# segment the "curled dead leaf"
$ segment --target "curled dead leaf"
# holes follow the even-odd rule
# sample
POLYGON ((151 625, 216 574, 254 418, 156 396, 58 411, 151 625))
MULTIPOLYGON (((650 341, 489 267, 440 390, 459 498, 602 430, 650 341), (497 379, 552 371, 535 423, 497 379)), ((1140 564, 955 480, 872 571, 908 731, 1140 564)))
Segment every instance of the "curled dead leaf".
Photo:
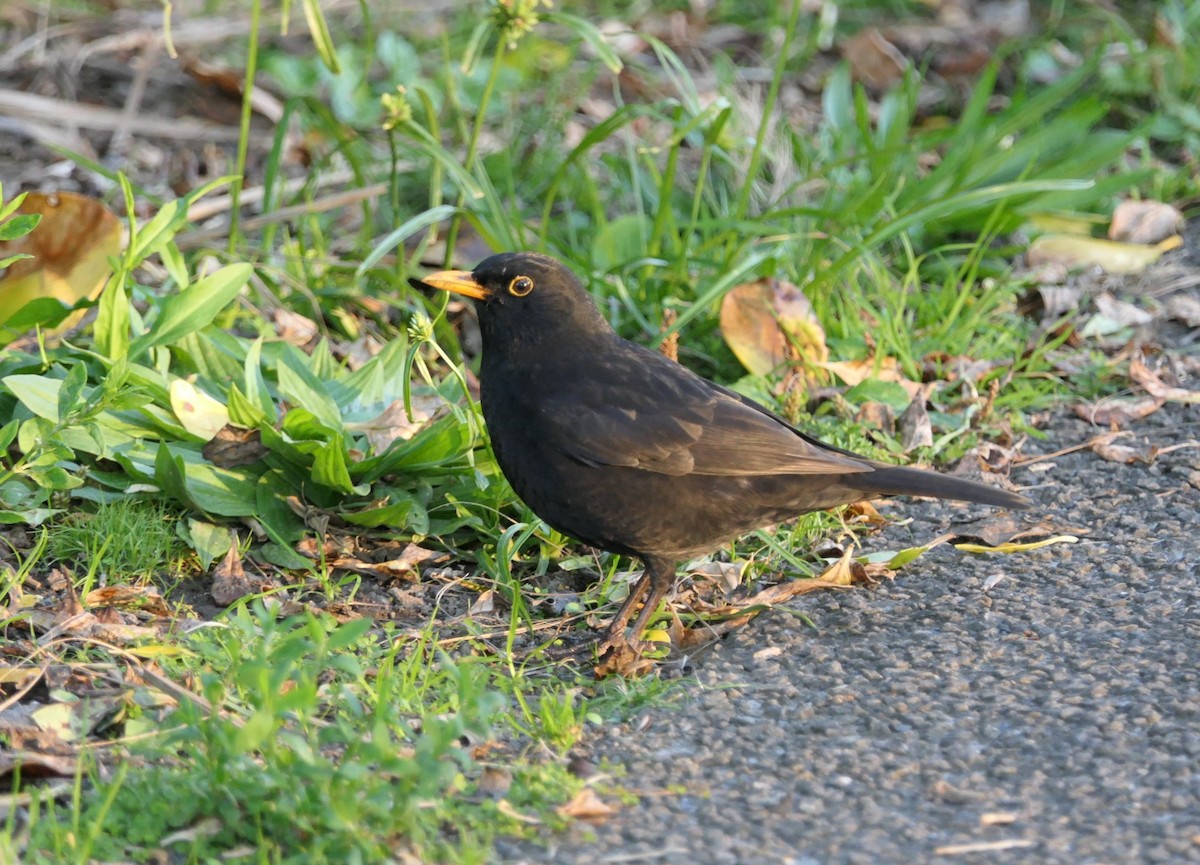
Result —
POLYGON ((585 819, 591 821, 602 821, 617 813, 617 809, 603 802, 591 787, 585 787, 569 802, 559 807, 557 811, 561 816, 577 819, 585 819))
POLYGON ((1107 236, 1112 240, 1136 244, 1156 244, 1168 239, 1179 232, 1185 224, 1185 218, 1178 209, 1162 202, 1124 200, 1114 210, 1107 236))
POLYGON ((261 432, 257 429, 245 429, 226 424, 202 447, 202 455, 215 466, 222 468, 233 468, 253 464, 266 456, 270 451, 261 441, 261 432))
POLYGON ((227 606, 257 591, 257 587, 246 577, 240 556, 238 544, 234 542, 223 560, 214 570, 210 593, 215 604, 222 607, 227 606))
POLYGON ((1130 363, 1130 377, 1152 396, 1162 400, 1184 403, 1200 403, 1200 391, 1195 391, 1171 385, 1163 381, 1159 375, 1148 368, 1140 356, 1135 354, 1130 363))

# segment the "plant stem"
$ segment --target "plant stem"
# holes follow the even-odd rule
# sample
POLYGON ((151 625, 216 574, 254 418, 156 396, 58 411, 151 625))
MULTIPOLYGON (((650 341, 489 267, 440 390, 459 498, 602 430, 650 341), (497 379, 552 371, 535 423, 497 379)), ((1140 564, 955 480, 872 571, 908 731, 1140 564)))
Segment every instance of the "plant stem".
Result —
POLYGON ((250 29, 248 40, 246 66, 243 87, 243 98, 234 178, 230 192, 232 201, 228 250, 232 254, 238 247, 240 203, 240 193, 243 187, 250 132, 253 89, 256 72, 261 10, 261 0, 254 0, 251 4, 250 29))
MULTIPOLYGON (((486 83, 478 105, 474 124, 470 135, 464 167, 468 173, 474 170, 477 159, 478 144, 486 117, 487 109, 499 76, 499 72, 506 48, 504 39, 499 37, 486 83)), ((444 265, 448 268, 452 266, 453 252, 462 218, 462 213, 456 213, 452 219, 447 233, 444 265)), ((460 208, 465 207, 468 193, 464 190, 460 194, 458 204, 460 208)))

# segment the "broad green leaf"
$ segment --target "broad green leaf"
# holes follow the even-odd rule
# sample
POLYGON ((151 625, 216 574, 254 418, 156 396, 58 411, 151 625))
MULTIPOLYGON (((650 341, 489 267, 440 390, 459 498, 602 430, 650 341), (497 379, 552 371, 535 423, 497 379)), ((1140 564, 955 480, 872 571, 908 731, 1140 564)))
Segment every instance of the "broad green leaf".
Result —
POLYGON ((233 534, 229 528, 215 525, 209 522, 189 517, 185 525, 180 523, 180 535, 201 560, 202 567, 206 572, 214 562, 227 554, 233 543, 233 534))
POLYGON ((329 394, 323 382, 314 375, 293 349, 284 353, 277 368, 280 394, 295 406, 305 409, 331 430, 341 430, 343 425, 341 410, 329 394))
POLYGON ((57 413, 60 418, 69 416, 72 412, 83 407, 82 402, 83 394, 87 381, 87 369, 84 363, 80 362, 73 365, 60 385, 57 400, 57 413))
POLYGON ((6 450, 12 443, 16 437, 20 422, 14 419, 5 424, 0 430, 0 451, 6 450))
POLYGON ((39 526, 48 519, 62 512, 60 509, 40 508, 32 508, 25 510, 0 509, 0 524, 9 525, 16 525, 23 524, 33 527, 39 526))
POLYGON ((235 425, 247 428, 256 428, 262 425, 268 425, 274 422, 274 418, 268 418, 259 406, 246 398, 236 384, 232 384, 227 392, 229 421, 235 425))
POLYGON ((269 388, 262 372, 262 351, 264 343, 263 337, 260 336, 249 346, 244 363, 243 384, 246 399, 259 407, 265 416, 273 423, 278 419, 278 413, 269 388))
POLYGON ((643 258, 646 254, 646 244, 652 230, 650 219, 640 214, 628 214, 611 221, 596 234, 592 248, 592 258, 596 266, 603 271, 615 271, 630 262, 643 258))
POLYGON ((303 537, 304 526, 301 520, 287 504, 285 491, 294 488, 285 472, 276 469, 267 472, 257 482, 255 494, 255 516, 269 536, 279 545, 284 548, 303 537))
POLYGON ((188 334, 206 327, 241 291, 254 271, 250 264, 233 264, 225 267, 164 300, 151 330, 134 340, 129 349, 130 357, 137 357, 151 347, 171 344, 188 334))
POLYGON ((55 423, 60 419, 58 408, 58 395, 62 384, 61 380, 37 375, 21 375, 9 375, 2 379, 3 384, 34 414, 55 423))
POLYGON ((167 493, 189 507, 201 512, 225 516, 253 516, 256 509, 258 474, 252 466, 232 470, 222 469, 211 465, 197 452, 179 445, 161 443, 155 455, 153 480, 167 493))
POLYGON ((313 478, 316 482, 334 489, 345 494, 364 494, 370 490, 366 485, 359 487, 353 484, 348 469, 343 436, 337 435, 316 453, 313 466, 313 478))
POLYGON ((342 510, 337 513, 340 518, 351 524, 371 528, 384 526, 393 527, 401 530, 407 528, 410 513, 420 504, 413 497, 377 506, 373 506, 359 510, 342 510))

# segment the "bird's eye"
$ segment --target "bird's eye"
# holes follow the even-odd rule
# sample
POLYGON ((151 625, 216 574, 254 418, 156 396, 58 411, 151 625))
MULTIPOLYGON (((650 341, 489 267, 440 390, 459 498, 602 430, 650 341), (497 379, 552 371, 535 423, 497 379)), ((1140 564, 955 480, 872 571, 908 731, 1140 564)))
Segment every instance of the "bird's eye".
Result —
POLYGON ((529 294, 534 288, 534 283, 532 279, 526 276, 517 276, 509 283, 508 290, 511 295, 518 297, 523 297, 529 294))

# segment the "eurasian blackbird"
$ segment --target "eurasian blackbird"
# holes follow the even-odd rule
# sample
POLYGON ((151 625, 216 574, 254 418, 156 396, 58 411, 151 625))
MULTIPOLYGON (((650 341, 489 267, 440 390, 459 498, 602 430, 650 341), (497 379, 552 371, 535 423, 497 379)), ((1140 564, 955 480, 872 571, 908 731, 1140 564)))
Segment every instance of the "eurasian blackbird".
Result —
POLYGON ((812 511, 886 495, 930 496, 1015 508, 1031 506, 1025 497, 993 487, 918 469, 886 465, 825 444, 810 437, 754 401, 703 378, 658 353, 621 338, 613 331, 575 275, 557 260, 537 253, 502 253, 487 258, 472 271, 441 271, 411 282, 475 298, 482 338, 481 401, 496 460, 515 491, 535 513, 557 530, 603 550, 639 557, 646 568, 603 636, 600 650, 628 645, 638 652, 645 627, 674 581, 676 564, 757 528, 812 511), (630 641, 624 632, 630 616, 645 595, 630 641))

